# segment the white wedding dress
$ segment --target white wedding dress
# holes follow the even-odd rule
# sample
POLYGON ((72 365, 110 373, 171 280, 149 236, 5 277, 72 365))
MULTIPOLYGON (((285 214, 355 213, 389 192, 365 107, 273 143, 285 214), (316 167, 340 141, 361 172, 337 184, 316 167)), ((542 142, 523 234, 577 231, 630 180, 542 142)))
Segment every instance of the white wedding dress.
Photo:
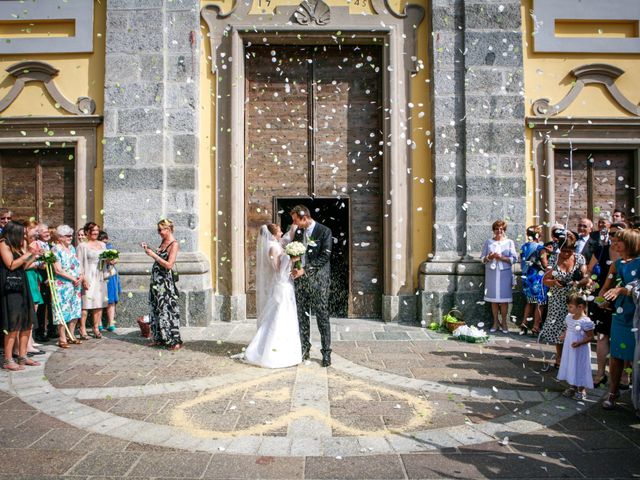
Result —
POLYGON ((302 362, 301 346, 293 281, 290 277, 291 262, 289 256, 285 254, 280 244, 268 230, 266 226, 262 226, 258 240, 256 260, 256 302, 258 330, 246 350, 244 355, 247 362, 266 368, 281 368, 296 365, 302 362))

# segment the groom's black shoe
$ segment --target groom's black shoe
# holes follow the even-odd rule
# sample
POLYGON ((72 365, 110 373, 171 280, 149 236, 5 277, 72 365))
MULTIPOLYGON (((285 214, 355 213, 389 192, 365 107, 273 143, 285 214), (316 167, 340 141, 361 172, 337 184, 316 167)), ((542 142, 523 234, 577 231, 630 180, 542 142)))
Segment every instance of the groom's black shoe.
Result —
POLYGON ((322 367, 329 367, 331 364, 331 350, 322 350, 322 367))

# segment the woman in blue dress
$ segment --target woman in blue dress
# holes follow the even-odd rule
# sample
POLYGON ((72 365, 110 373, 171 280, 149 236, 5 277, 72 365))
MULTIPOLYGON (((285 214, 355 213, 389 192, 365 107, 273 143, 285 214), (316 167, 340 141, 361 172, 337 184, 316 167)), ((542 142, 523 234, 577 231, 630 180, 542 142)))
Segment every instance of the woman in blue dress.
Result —
MULTIPOLYGON (((115 331, 116 328, 115 323, 116 305, 119 301, 119 297, 122 292, 121 281, 119 275, 114 265, 113 269, 115 273, 108 278, 107 288, 108 304, 106 311, 107 320, 108 320, 107 330, 111 332, 115 331)), ((114 245, 110 241, 108 235, 105 231, 101 231, 98 238, 105 243, 107 249, 115 249, 114 245)), ((100 325, 100 330, 102 330, 102 325, 100 325)))
POLYGON ((603 408, 609 410, 614 408, 619 395, 620 383, 625 363, 631 363, 634 357, 635 343, 635 336, 633 331, 633 321, 635 310, 635 305, 631 296, 631 289, 626 287, 640 276, 640 231, 633 229, 627 229, 616 233, 616 239, 619 240, 620 258, 611 267, 610 272, 616 279, 615 285, 604 293, 604 298, 610 302, 614 302, 614 306, 611 326, 609 371, 610 375, 609 394, 602 404, 603 408))
POLYGON ((523 318, 520 327, 522 336, 528 332, 530 319, 534 319, 533 333, 539 333, 542 319, 542 311, 547 302, 547 293, 548 289, 543 283, 543 278, 547 268, 546 255, 543 255, 544 246, 539 240, 542 233, 542 226, 531 226, 527 228, 527 237, 528 241, 521 246, 521 268, 523 292, 526 298, 526 303, 523 314, 523 318))

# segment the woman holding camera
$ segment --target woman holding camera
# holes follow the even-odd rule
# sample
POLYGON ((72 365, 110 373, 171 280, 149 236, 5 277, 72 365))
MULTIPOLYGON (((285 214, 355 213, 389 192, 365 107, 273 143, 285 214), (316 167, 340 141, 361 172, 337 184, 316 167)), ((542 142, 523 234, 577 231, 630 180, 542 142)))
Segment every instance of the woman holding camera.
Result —
POLYGON ((552 267, 543 278, 543 283, 549 288, 547 317, 540 335, 540 340, 555 345, 556 355, 555 368, 559 368, 562 351, 562 338, 566 330, 566 324, 565 320, 568 313, 567 304, 567 296, 572 288, 586 286, 590 281, 587 272, 586 260, 582 255, 575 253, 575 245, 576 239, 574 234, 567 231, 565 235, 560 236, 559 252, 552 267))
POLYGON ((171 350, 179 350, 182 346, 182 342, 179 329, 180 324, 179 295, 175 282, 173 268, 175 264, 179 248, 178 243, 173 235, 174 225, 170 219, 164 219, 157 223, 157 230, 162 240, 161 244, 155 252, 144 241, 141 245, 147 255, 154 260, 151 277, 149 297, 151 309, 150 316, 150 326, 154 341, 151 346, 164 346, 171 350))

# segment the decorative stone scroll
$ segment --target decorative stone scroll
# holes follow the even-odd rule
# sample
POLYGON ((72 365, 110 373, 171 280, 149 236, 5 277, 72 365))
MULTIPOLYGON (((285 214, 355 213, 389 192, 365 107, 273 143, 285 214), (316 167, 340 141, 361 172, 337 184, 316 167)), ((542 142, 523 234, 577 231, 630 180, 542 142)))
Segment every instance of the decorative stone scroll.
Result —
POLYGON ((4 98, 0 99, 0 113, 7 109, 19 95, 28 82, 42 82, 46 90, 59 106, 69 113, 76 115, 91 115, 95 113, 96 107, 95 101, 89 97, 79 97, 75 104, 65 97, 56 86, 53 79, 58 75, 59 70, 44 62, 38 61, 26 61, 11 65, 6 71, 16 79, 15 83, 4 98))
POLYGON ((331 14, 329 6, 322 0, 303 0, 293 14, 292 19, 293 20, 302 25, 307 25, 314 22, 318 25, 325 25, 329 23, 331 18, 331 14))
POLYGON ((604 86, 618 105, 628 112, 636 116, 640 116, 640 108, 632 102, 619 90, 615 84, 616 80, 625 72, 622 69, 608 64, 589 64, 573 69, 570 73, 576 78, 576 82, 566 96, 557 104, 551 105, 550 100, 546 98, 542 98, 535 101, 532 106, 532 110, 536 116, 550 117, 558 114, 567 109, 575 100, 586 85, 595 84, 600 84, 604 86))

